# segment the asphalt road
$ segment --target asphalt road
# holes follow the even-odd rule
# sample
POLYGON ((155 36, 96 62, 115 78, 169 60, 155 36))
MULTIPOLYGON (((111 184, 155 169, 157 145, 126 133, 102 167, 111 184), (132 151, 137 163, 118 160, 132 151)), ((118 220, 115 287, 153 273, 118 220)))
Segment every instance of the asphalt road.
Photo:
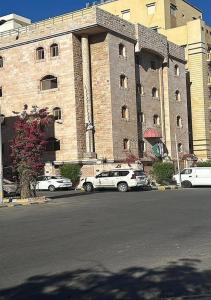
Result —
POLYGON ((211 189, 203 188, 177 191, 155 192, 131 192, 127 193, 109 192, 102 192, 90 194, 70 192, 58 192, 54 194, 50 194, 53 198, 50 203, 45 205, 0 209, 0 300, 53 300, 57 299, 80 300, 120 300, 196 299, 211 300, 211 189))

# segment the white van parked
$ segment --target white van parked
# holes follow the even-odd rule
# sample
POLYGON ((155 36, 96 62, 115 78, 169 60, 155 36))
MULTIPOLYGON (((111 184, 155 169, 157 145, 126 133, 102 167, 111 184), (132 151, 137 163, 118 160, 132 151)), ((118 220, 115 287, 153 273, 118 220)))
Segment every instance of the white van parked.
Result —
MULTIPOLYGON (((188 168, 184 169, 181 173, 181 181, 182 187, 187 188, 189 188, 193 186, 211 186, 211 168, 209 167, 195 167, 191 168, 188 168)), ((176 181, 178 185, 180 182, 179 178, 179 174, 178 174, 173 177, 175 181, 176 181)))

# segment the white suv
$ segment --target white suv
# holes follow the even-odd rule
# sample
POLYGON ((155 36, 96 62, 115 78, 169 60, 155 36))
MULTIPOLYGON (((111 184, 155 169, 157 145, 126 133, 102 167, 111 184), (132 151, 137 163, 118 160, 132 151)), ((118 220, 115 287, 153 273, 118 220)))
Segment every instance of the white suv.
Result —
POLYGON ((97 176, 93 177, 87 177, 81 178, 78 188, 83 188, 85 191, 90 192, 94 190, 92 189, 103 188, 116 188, 121 192, 127 192, 130 188, 141 187, 145 187, 149 185, 149 181, 147 177, 143 171, 130 169, 116 169, 114 170, 101 172, 97 176))

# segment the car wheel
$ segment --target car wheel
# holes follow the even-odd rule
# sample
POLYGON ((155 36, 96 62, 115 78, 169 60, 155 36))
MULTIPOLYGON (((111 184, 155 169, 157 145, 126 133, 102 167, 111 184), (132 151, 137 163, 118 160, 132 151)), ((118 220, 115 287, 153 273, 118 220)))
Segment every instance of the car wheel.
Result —
POLYGON ((183 181, 181 185, 182 185, 183 188, 191 188, 192 186, 191 182, 189 181, 183 181))
POLYGON ((121 192, 127 192, 128 190, 128 186, 126 182, 121 182, 123 183, 119 183, 117 187, 118 191, 121 192))
POLYGON ((87 192, 92 192, 93 191, 93 187, 92 183, 88 183, 84 184, 84 190, 87 192))
POLYGON ((56 190, 55 186, 51 185, 48 187, 48 189, 50 192, 54 192, 56 190))

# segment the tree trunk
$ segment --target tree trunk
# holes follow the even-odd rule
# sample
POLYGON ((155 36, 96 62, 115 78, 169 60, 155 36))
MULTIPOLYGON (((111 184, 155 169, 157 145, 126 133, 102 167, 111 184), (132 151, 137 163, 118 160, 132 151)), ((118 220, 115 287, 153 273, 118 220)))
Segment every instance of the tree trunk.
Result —
POLYGON ((21 187, 20 185, 21 191, 21 198, 23 199, 27 198, 31 198, 33 196, 32 193, 30 185, 30 181, 29 177, 22 176, 20 183, 21 183, 21 187))

